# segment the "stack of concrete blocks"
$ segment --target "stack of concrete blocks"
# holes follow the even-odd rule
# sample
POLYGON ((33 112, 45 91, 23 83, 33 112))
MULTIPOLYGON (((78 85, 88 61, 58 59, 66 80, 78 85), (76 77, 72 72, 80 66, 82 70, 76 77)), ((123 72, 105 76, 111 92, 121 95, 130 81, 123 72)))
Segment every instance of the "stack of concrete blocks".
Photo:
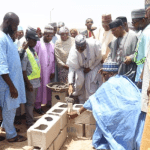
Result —
MULTIPOLYGON (((61 148, 67 137, 68 134, 68 136, 79 137, 84 137, 91 138, 93 135, 95 129, 96 123, 91 111, 86 111, 76 118, 72 120, 68 120, 67 111, 68 113, 68 107, 66 103, 58 102, 58 103, 49 110, 48 110, 46 114, 41 117, 33 126, 29 128, 27 132, 28 140, 28 145, 31 146, 36 146, 41 148, 41 150, 58 150, 61 148)), ((75 104, 73 107, 73 111, 76 111, 82 107, 83 106, 79 104, 75 104)))
POLYGON ((52 91, 52 106, 53 106, 59 102, 65 102, 65 98, 67 95, 67 91, 63 90, 65 91, 52 91))
POLYGON ((28 145, 31 146, 36 146, 41 148, 41 150, 59 150, 65 141, 67 137, 67 113, 68 109, 67 108, 67 104, 59 102, 53 107, 44 115, 31 127, 29 128, 27 132, 28 140, 28 145))
MULTIPOLYGON (((91 139, 95 131, 96 126, 96 122, 93 116, 92 112, 87 110, 87 111, 84 112, 76 118, 72 120, 67 121, 70 123, 67 125, 71 124, 72 126, 76 126, 76 129, 78 126, 78 128, 82 126, 83 129, 82 136, 84 136, 90 139, 91 139)), ((81 104, 75 104, 73 107, 73 111, 76 111, 80 109, 83 105, 81 104)))

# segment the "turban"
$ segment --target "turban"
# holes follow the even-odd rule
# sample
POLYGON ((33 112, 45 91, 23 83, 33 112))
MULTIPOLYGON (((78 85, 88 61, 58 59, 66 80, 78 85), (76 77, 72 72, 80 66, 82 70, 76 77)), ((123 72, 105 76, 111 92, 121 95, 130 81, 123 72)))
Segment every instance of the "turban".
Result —
POLYGON ((103 63, 103 65, 102 70, 108 72, 117 72, 119 67, 119 64, 116 62, 107 62, 103 63))
POLYGON ((20 26, 19 25, 17 31, 23 31, 23 28, 20 26))
POLYGON ((104 15, 102 15, 102 22, 105 22, 112 21, 112 19, 111 14, 107 14, 109 15, 106 14, 104 15))
POLYGON ((38 34, 37 36, 36 29, 34 28, 29 26, 27 29, 26 36, 26 38, 30 38, 35 40, 38 41, 39 41, 38 34))
POLYGON ((122 20, 118 19, 115 20, 110 23, 109 24, 110 29, 117 28, 115 27, 123 26, 123 24, 122 20))
POLYGON ((54 33, 54 28, 50 25, 46 25, 44 29, 44 32, 53 33, 54 33))
POLYGON ((146 10, 149 6, 150 8, 150 0, 145 0, 145 8, 146 10))
POLYGON ((146 13, 145 9, 135 9, 137 10, 133 10, 131 13, 131 15, 132 19, 136 19, 145 18, 146 13))
POLYGON ((119 19, 122 20, 123 23, 127 23, 127 18, 123 16, 118 17, 115 19, 119 19))
POLYGON ((69 33, 69 29, 65 26, 64 26, 60 28, 59 33, 60 34, 65 33, 69 33))
POLYGON ((51 23, 48 24, 51 25, 53 27, 57 27, 57 23, 55 22, 51 23))
POLYGON ((58 22, 58 28, 60 28, 64 26, 65 26, 64 22, 58 22))
POLYGON ((75 41, 76 45, 81 47, 85 45, 86 41, 86 37, 84 35, 80 34, 75 37, 75 41))

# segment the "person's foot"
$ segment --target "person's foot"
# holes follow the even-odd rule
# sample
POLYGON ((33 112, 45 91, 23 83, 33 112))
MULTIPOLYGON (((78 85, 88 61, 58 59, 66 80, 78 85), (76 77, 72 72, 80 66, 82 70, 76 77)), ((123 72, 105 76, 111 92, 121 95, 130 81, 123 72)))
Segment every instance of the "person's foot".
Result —
POLYGON ((22 124, 21 119, 20 117, 22 116, 16 116, 14 122, 14 124, 19 125, 21 125, 22 124))
POLYGON ((45 114, 43 110, 41 108, 39 109, 34 108, 34 109, 37 113, 42 115, 45 114))
POLYGON ((45 105, 48 107, 46 108, 51 108, 51 105, 49 104, 45 105))
POLYGON ((19 135, 17 135, 17 136, 11 139, 6 140, 9 142, 22 142, 27 140, 27 138, 23 136, 19 135))
POLYGON ((6 139, 4 138, 6 137, 0 136, 0 141, 2 141, 6 139))

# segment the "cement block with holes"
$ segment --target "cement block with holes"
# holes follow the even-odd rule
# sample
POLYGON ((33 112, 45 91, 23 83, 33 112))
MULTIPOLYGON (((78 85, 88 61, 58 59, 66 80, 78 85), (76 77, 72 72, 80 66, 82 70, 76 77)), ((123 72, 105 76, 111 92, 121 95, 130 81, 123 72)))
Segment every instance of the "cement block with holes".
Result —
POLYGON ((67 137, 67 125, 60 133, 57 137, 53 143, 54 143, 54 150, 59 150, 63 145, 63 144, 65 141, 67 137))
POLYGON ((56 103, 61 102, 65 102, 65 97, 67 96, 67 92, 63 91, 65 92, 60 92, 52 91, 52 105, 53 107, 56 103))
POLYGON ((49 146, 47 150, 54 150, 54 146, 53 142, 50 146, 50 148, 49 146))
POLYGON ((84 133, 84 125, 82 124, 69 124, 68 122, 67 126, 67 130, 68 136, 75 137, 83 137, 84 133))
MULTIPOLYGON (((96 124, 96 122, 93 116, 92 112, 87 110, 87 111, 84 112, 80 115, 74 119, 68 120, 69 123, 84 124, 96 124)), ((73 106, 73 110, 76 111, 80 109, 83 105, 81 104, 76 104, 73 106)))
POLYGON ((68 111, 67 104, 63 103, 59 102, 61 103, 58 103, 51 108, 51 109, 46 112, 48 114, 53 115, 60 116, 60 129, 62 130, 67 124, 67 117, 68 119, 67 113, 68 111))
POLYGON ((27 132, 28 140, 28 145, 31 146, 37 146, 41 148, 42 150, 46 150, 52 143, 59 133, 60 131, 60 117, 58 116, 50 115, 46 114, 42 116, 34 125, 29 128, 27 132))
POLYGON ((85 137, 90 138, 92 138, 96 128, 96 125, 93 125, 85 124, 85 137))

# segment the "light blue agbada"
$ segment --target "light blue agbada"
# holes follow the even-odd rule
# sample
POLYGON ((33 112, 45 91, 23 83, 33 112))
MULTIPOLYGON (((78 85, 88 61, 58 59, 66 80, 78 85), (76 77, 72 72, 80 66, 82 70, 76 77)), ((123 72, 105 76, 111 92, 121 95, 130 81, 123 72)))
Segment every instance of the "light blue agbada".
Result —
MULTIPOLYGON (((147 57, 148 47, 150 43, 150 33, 149 35, 150 31, 150 23, 143 31, 139 37, 137 45, 137 48, 136 48, 138 52, 137 61, 141 60, 142 58, 147 57)), ((140 81, 140 77, 144 66, 144 62, 143 64, 141 64, 137 66, 137 70, 135 80, 135 82, 139 82, 140 81)))
POLYGON ((99 88, 94 95, 92 95, 89 99, 84 105, 83 107, 89 110, 92 110, 94 118, 95 118, 96 122, 97 123, 95 132, 93 136, 93 145, 96 149, 100 149, 123 150, 135 150, 133 149, 139 150, 140 148, 140 144, 144 125, 145 115, 146 114, 141 113, 141 94, 139 90, 131 80, 124 76, 121 76, 117 75, 113 77, 112 77, 99 88))
POLYGON ((3 107, 5 101, 7 105, 7 109, 9 110, 13 109, 18 108, 21 103, 26 103, 25 89, 23 77, 21 64, 20 59, 17 48, 16 47, 9 35, 7 35, 1 31, 0 32, 0 106, 3 107), (1 75, 3 75, 4 74, 9 74, 10 77, 13 83, 18 91, 18 98, 16 99, 11 98, 9 88, 5 81, 3 79, 1 75))

